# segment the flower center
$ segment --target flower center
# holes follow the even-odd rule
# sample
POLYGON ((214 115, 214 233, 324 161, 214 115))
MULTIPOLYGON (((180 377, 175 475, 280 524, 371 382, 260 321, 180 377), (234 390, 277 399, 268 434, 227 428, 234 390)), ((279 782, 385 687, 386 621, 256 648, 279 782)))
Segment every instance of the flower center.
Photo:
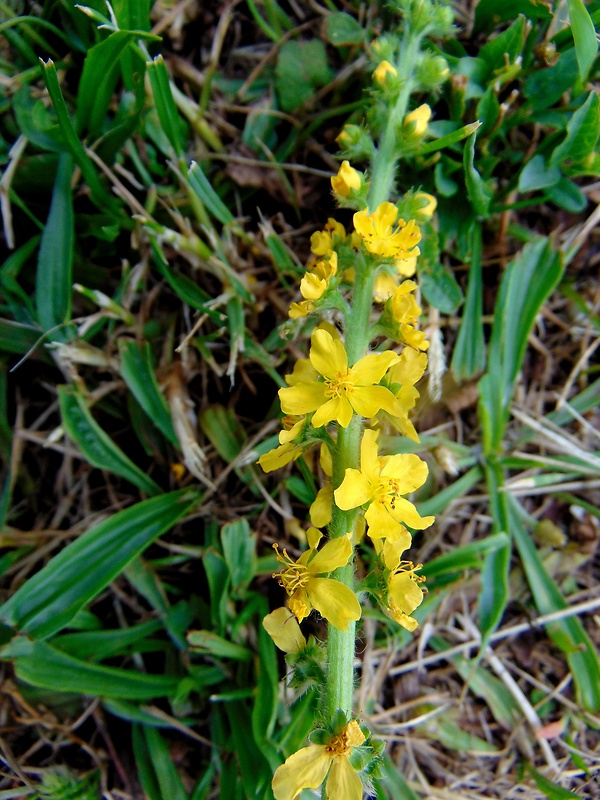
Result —
POLYGON ((348 738, 344 730, 343 732, 333 737, 326 747, 326 751, 333 757, 347 757, 350 752, 350 747, 348 743, 348 738))
POLYGON ((286 591, 290 596, 299 589, 304 587, 309 582, 310 574, 306 566, 296 563, 289 557, 285 548, 280 555, 277 543, 272 545, 276 552, 276 557, 279 562, 283 564, 285 568, 279 573, 273 574, 273 578, 277 579, 279 583, 286 591))
POLYGON ((384 478, 380 479, 374 492, 374 499, 378 502, 393 509, 395 508, 396 499, 399 494, 399 481, 393 478, 384 478))
POLYGON ((327 386, 325 390, 325 396, 328 398, 336 398, 342 396, 346 396, 354 391, 354 384, 351 377, 351 369, 346 372, 339 372, 334 379, 325 378, 325 382, 327 386))

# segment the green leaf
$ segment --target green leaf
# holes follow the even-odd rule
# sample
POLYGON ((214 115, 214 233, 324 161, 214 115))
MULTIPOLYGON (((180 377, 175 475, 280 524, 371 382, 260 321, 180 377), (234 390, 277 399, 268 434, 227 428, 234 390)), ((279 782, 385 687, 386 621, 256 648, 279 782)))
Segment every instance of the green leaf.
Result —
POLYGON ((132 462, 95 421, 82 395, 75 388, 64 386, 58 386, 59 400, 63 425, 68 435, 78 447, 83 455, 92 466, 110 471, 126 479, 148 494, 153 495, 161 493, 162 489, 145 472, 132 462))
POLYGON ((157 620, 148 620, 147 622, 121 629, 96 631, 87 631, 71 633, 55 637, 52 642, 53 646, 74 657, 86 661, 100 661, 115 655, 127 654, 131 651, 136 652, 145 652, 135 647, 147 637, 162 628, 161 622, 157 620))
POLYGON ((143 790, 151 800, 189 800, 177 768, 173 762, 167 744, 158 731, 153 727, 142 726, 144 727, 134 726, 134 751, 139 775, 143 790))
POLYGON ((587 197, 581 190, 578 185, 564 177, 555 185, 551 187, 547 194, 548 198, 558 206, 563 209, 571 213, 580 213, 585 209, 588 203, 587 197))
POLYGON ((186 490, 182 490, 143 501, 115 514, 87 531, 65 547, 38 572, 19 588, 0 609, 0 620, 38 638, 47 637, 66 627, 83 608, 93 599, 157 538, 165 533, 182 518, 199 499, 199 494, 186 490))
MULTIPOLYGON (((47 331, 69 320, 71 309, 73 258, 74 250, 74 216, 71 191, 71 182, 73 174, 73 161, 71 155, 61 154, 58 158, 58 166, 49 214, 41 239, 36 276, 36 307, 39 321, 43 329, 47 331)), ((52 338, 60 339, 64 338, 64 331, 55 331, 52 338)))
POLYGON ((419 151, 420 155, 428 154, 450 146, 459 142, 474 134, 480 128, 482 123, 479 121, 475 121, 464 126, 459 129, 434 140, 426 143, 420 146, 419 151))
POLYGON ((578 67, 574 48, 560 54, 558 61, 553 66, 534 72, 524 82, 524 94, 533 110, 547 109, 558 101, 564 93, 570 90, 578 78, 578 67))
POLYGON ((492 194, 474 165, 475 147, 476 134, 474 132, 467 140, 464 150, 463 157, 463 163, 467 193, 470 202, 477 217, 485 219, 488 215, 492 194))
POLYGON ((192 651, 207 654, 217 659, 231 659, 239 661, 249 661, 253 655, 252 651, 247 648, 219 636, 211 631, 201 630, 190 630, 187 635, 187 640, 192 651))
MULTIPOLYGON (((544 627, 554 642, 566 656, 574 682, 577 700, 588 712, 597 713, 600 708, 600 661, 593 643, 587 634, 580 620, 576 617, 567 617, 549 623, 544 627)), ((546 571, 537 550, 521 520, 520 509, 517 500, 508 495, 508 505, 511 524, 511 528, 529 586, 539 613, 545 615, 568 607, 554 580, 546 571)))
POLYGON ((325 35, 329 43, 337 47, 361 44, 365 39, 365 32, 355 18, 344 12, 338 12, 326 17, 325 26, 325 35))
POLYGON ((160 390, 153 366, 150 346, 148 342, 143 342, 140 346, 136 341, 120 339, 119 344, 121 363, 120 372, 128 387, 142 408, 155 425, 171 443, 178 447, 179 443, 174 430, 170 412, 167 404, 160 390))
POLYGON ((525 20, 524 16, 519 16, 508 28, 495 36, 482 46, 477 57, 485 62, 490 74, 506 67, 507 60, 510 65, 522 54, 525 36, 525 20))
POLYGON ((542 189, 556 185, 561 180, 562 176, 559 168, 555 165, 546 166, 545 158, 542 155, 538 154, 533 156, 523 169, 519 176, 518 187, 519 191, 523 193, 542 189))
POLYGON ((566 139, 552 152, 551 165, 559 165, 567 161, 578 163, 583 161, 592 154, 600 131, 600 99, 595 92, 590 92, 584 104, 574 112, 567 125, 566 139))
POLYGON ((287 112, 292 111, 311 99, 316 89, 328 83, 332 77, 332 73, 328 65, 326 52, 323 42, 319 39, 312 39, 308 41, 288 41, 284 43, 279 52, 275 73, 275 84, 282 109, 287 112))
POLYGON ((181 120, 173 96, 167 72, 162 54, 146 63, 156 109, 159 121, 166 136, 176 156, 180 159, 184 153, 181 134, 181 120))
POLYGON ((454 314, 464 300, 463 293, 450 268, 437 261, 432 268, 421 272, 420 288, 429 304, 438 309, 444 314, 454 314))
POLYGON ((569 13, 580 77, 582 82, 586 81, 598 50, 598 42, 595 28, 583 0, 568 0, 569 13))
POLYGON ((477 5, 475 12, 474 32, 478 33, 484 30, 489 32, 500 23, 513 19, 520 14, 531 20, 550 20, 552 16, 552 8, 549 0, 503 0, 502 4, 495 0, 481 0, 477 5))
POLYGON ((256 569, 256 535, 251 533, 249 523, 245 518, 224 525, 221 530, 221 540, 224 556, 231 578, 231 583, 234 590, 247 586, 254 577, 256 569))
POLYGON ((472 226, 471 237, 471 257, 466 298, 462 319, 451 363, 452 370, 457 379, 470 378, 484 369, 486 357, 482 315, 483 294, 482 271, 482 232, 480 224, 476 223, 472 226))
POLYGON ((35 641, 19 635, 0 651, 0 657, 13 659, 16 678, 33 686, 52 690, 54 692, 70 692, 97 697, 144 700, 174 695, 180 682, 178 677, 165 675, 151 675, 136 671, 90 664, 63 653, 45 642, 35 641))
POLYGON ((230 211, 213 188, 199 165, 194 161, 191 165, 188 174, 188 180, 191 187, 212 215, 223 224, 229 224, 235 219, 230 211))

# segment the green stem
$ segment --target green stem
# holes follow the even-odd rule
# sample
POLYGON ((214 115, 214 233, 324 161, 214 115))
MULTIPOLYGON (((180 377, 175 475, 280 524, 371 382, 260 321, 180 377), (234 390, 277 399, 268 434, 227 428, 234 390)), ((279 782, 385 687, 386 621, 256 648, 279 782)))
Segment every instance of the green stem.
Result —
POLYGON ((394 107, 389 112, 386 125, 371 165, 371 183, 367 201, 368 207, 371 213, 383 202, 388 200, 394 187, 396 166, 401 155, 401 151, 398 147, 398 130, 406 113, 410 96, 414 86, 413 71, 420 45, 421 36, 409 31, 405 33, 400 51, 401 55, 398 62, 397 70, 403 81, 399 96, 394 107))

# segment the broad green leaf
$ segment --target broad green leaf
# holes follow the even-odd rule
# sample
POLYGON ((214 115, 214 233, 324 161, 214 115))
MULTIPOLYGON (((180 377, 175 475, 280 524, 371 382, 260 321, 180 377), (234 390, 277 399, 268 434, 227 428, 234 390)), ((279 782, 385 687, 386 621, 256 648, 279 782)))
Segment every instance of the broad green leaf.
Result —
POLYGON ((560 170, 557 165, 551 165, 547 166, 544 157, 539 154, 535 154, 527 163, 522 170, 519 176, 518 187, 519 191, 523 193, 542 189, 556 185, 562 178, 560 170))
POLYGON ((558 206, 571 213, 581 213, 586 207, 589 201, 577 184, 564 177, 562 177, 557 184, 551 187, 547 193, 548 198, 558 206))
POLYGON ((292 111, 311 99, 316 89, 328 83, 332 77, 332 73, 327 61, 327 57, 324 44, 320 39, 312 39, 307 41, 286 41, 280 49, 275 72, 275 84, 282 109, 288 112, 292 111))
POLYGON ((483 311, 482 252, 482 232, 480 224, 474 222, 471 233, 471 256, 466 298, 460 327, 451 362, 452 371, 458 380, 472 377, 484 369, 486 357, 482 315, 483 311))
POLYGON ((244 518, 224 525, 221 530, 221 539, 223 554, 229 570, 233 589, 237 590, 248 585, 255 575, 256 563, 256 534, 252 534, 248 521, 244 518))
POLYGON ((145 472, 132 462, 95 421, 82 395, 71 387, 59 386, 58 391, 61 414, 64 428, 68 435, 78 447, 83 455, 92 466, 109 471, 126 479, 143 491, 151 495, 158 495, 162 490, 145 472))
POLYGON ((567 124, 567 131, 566 138, 553 152, 550 164, 559 165, 567 161, 576 163, 584 160, 592 153, 600 131, 600 100, 596 92, 590 92, 585 102, 572 116, 567 124))
POLYGON ((557 63, 547 68, 531 73, 525 81, 524 86, 524 95, 528 100, 531 107, 535 110, 547 109, 554 105, 562 96, 566 92, 570 90, 578 78, 578 67, 574 47, 560 54, 557 63))
MULTIPOLYGON (((86 661, 101 661, 116 655, 127 654, 131 651, 136 652, 146 652, 145 648, 140 650, 136 646, 150 635, 163 628, 161 622, 157 620, 148 620, 148 621, 128 628, 97 631, 87 631, 64 634, 53 638, 52 646, 76 658, 86 661)), ((157 645, 157 640, 153 643, 157 645)))
POLYGON ((344 12, 337 12, 326 17, 325 22, 325 35, 329 43, 337 47, 361 44, 365 38, 365 31, 353 16, 344 12))
POLYGON ((431 269, 422 270, 420 274, 420 288, 429 304, 438 309, 444 314, 454 314, 464 300, 462 291, 455 278, 450 268, 437 261, 431 269))
POLYGON ((164 132, 167 137, 176 156, 180 159, 184 153, 181 134, 181 120, 172 93, 167 72, 162 55, 158 55, 153 60, 146 63, 147 68, 158 118, 164 132))
POLYGON ((165 533, 183 517, 199 499, 199 494, 187 490, 182 490, 143 501, 115 514, 87 531, 68 545, 49 561, 42 569, 23 584, 0 609, 0 620, 38 638, 48 637, 69 625, 78 612, 91 601, 157 538, 165 533))
POLYGON ((478 53, 478 58, 486 62, 490 75, 504 68, 507 62, 512 65, 522 53, 525 35, 525 20, 524 16, 519 16, 507 29, 496 35, 483 45, 478 53))
POLYGON ((179 443, 173 427, 170 411, 160 389, 153 366, 150 346, 147 341, 139 345, 136 341, 120 339, 119 344, 121 363, 120 372, 132 393, 140 405, 155 425, 171 443, 178 447, 179 443))
POLYGON ((475 147, 476 134, 474 132, 467 140, 464 150, 463 157, 463 163, 467 193, 475 214, 479 218, 486 218, 488 215, 492 194, 474 165, 475 147))
MULTIPOLYGON (((71 191, 71 182, 73 174, 73 160, 70 155, 62 154, 58 157, 57 174, 48 218, 41 238, 36 277, 36 306, 38 319, 43 329, 47 331, 61 325, 70 319, 71 307, 73 259, 74 249, 74 216, 71 191)), ((64 331, 59 330, 52 333, 54 339, 64 339, 64 331)))
POLYGON ((598 51, 598 42, 595 28, 583 0, 568 0, 569 15, 581 81, 586 81, 598 51))
POLYGON ((174 676, 164 675, 152 675, 136 671, 91 664, 61 652, 45 642, 31 640, 23 636, 18 636, 0 651, 0 657, 9 658, 13 661, 16 677, 22 681, 36 687, 49 689, 55 692, 68 692, 97 697, 144 700, 175 695, 180 679, 174 676))
MULTIPOLYGON (((600 708, 600 661, 594 645, 578 617, 567 617, 547 624, 545 629, 554 642, 566 656, 574 682, 577 699, 584 709, 592 713, 597 713, 600 708)), ((508 495, 508 504, 512 533, 519 553, 522 565, 539 614, 544 615, 567 608, 567 604, 553 579, 546 570, 528 532, 522 522, 518 501, 508 495)))

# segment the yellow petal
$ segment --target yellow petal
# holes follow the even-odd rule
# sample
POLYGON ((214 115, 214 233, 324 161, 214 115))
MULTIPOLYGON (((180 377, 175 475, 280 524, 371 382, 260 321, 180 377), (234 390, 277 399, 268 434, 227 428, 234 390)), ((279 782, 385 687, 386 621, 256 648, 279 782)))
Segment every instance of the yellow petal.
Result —
POLYGON ((291 373, 285 375, 285 379, 288 386, 293 386, 299 383, 303 383, 315 381, 318 376, 318 374, 310 362, 310 360, 306 358, 300 358, 295 364, 291 373))
POLYGON ((296 459, 302 453, 303 448, 290 442, 282 445, 264 454, 258 459, 258 463, 266 473, 276 470, 296 459))
POLYGON ((362 800, 363 794, 363 786, 359 776, 347 758, 339 757, 334 759, 332 766, 327 779, 326 790, 326 796, 327 800, 362 800))
POLYGON ((386 60, 382 61, 379 64, 373 73, 373 77, 376 83, 380 85, 384 85, 386 76, 388 74, 395 78, 398 74, 396 68, 392 64, 386 60))
POLYGON ((406 614, 411 614, 421 603, 423 599, 423 592, 419 585, 412 576, 410 572, 400 572, 390 577, 389 584, 389 594, 395 606, 406 614))
POLYGON ((323 442, 320 448, 320 464, 323 471, 328 477, 332 477, 333 467, 332 455, 328 446, 323 442))
POLYGON ((382 409, 395 416, 399 416, 403 414, 403 410, 393 393, 388 389, 382 386, 377 385, 365 387, 356 387, 351 397, 351 403, 356 413, 364 417, 369 418, 373 417, 382 409))
POLYGON ((355 229, 361 236, 365 237, 371 234, 372 230, 371 222, 368 217, 370 216, 367 208, 353 214, 353 222, 355 229))
POLYGON ((366 429, 361 442, 361 471, 372 483, 379 477, 380 471, 380 466, 377 443, 378 432, 371 429, 366 429))
POLYGON ((383 562, 388 570, 393 571, 397 569, 402 559, 402 553, 411 546, 412 538, 406 529, 402 527, 402 534, 393 540, 386 539, 382 551, 383 562))
POLYGON ((294 800, 304 788, 318 788, 323 782, 331 764, 332 760, 324 745, 312 745, 298 751, 289 757, 276 771, 272 781, 272 788, 276 800, 294 800))
POLYGON ((400 383, 403 386, 414 386, 421 378, 427 366, 427 355, 410 347, 405 347, 400 356, 400 360, 392 366, 389 373, 389 377, 392 382, 400 383))
POLYGON ((394 541, 404 536, 405 529, 400 523, 399 519, 394 518, 390 513, 386 506, 379 502, 372 502, 367 510, 365 514, 365 519, 369 527, 368 531, 370 538, 388 538, 394 541))
POLYGON ((401 495, 410 493, 414 491, 425 483, 428 475, 428 468, 426 463, 415 454, 397 454, 399 455, 388 456, 383 459, 384 464, 381 473, 382 477, 390 477, 394 479, 397 493, 401 495))
POLYGON ((306 645, 306 640, 301 631, 295 616, 285 606, 277 609, 265 617, 262 622, 263 626, 277 647, 286 653, 294 653, 306 645))
POLYGON ((334 420, 338 422, 342 427, 346 428, 349 424, 353 415, 352 407, 345 397, 340 396, 338 397, 333 397, 318 408, 312 419, 312 425, 316 428, 320 427, 334 420))
POLYGON ((311 578, 307 585, 307 590, 312 606, 335 627, 341 630, 346 630, 350 622, 358 620, 362 614, 359 602, 353 591, 348 587, 336 580, 328 578, 311 578))
POLYGON ((323 376, 334 379, 340 374, 346 374, 348 367, 348 363, 345 349, 341 341, 332 337, 328 332, 322 329, 316 329, 311 338, 311 343, 310 360, 314 368, 323 376))
POLYGON ((327 281, 319 278, 313 273, 307 272, 303 277, 300 284, 300 291, 303 298, 312 301, 318 300, 323 294, 327 288, 327 281))
POLYGON ((373 298, 375 302, 383 303, 392 296, 398 284, 396 278, 386 273, 381 273, 376 278, 373 291, 373 298))
POLYGON ((385 227, 389 226, 391 227, 396 220, 398 213, 398 208, 393 204, 387 201, 380 204, 373 214, 371 215, 376 225, 380 225, 385 227))
POLYGON ((298 622, 302 622, 310 613, 312 606, 309 598, 305 589, 298 589, 289 599, 289 608, 297 618, 298 622))
POLYGON ((370 354, 360 359, 350 370, 350 375, 353 383, 358 386, 369 386, 374 384, 378 384, 389 368, 400 360, 400 355, 392 351, 381 352, 383 353, 370 354))
POLYGON ((414 619, 395 607, 391 603, 389 610, 392 617, 395 621, 410 632, 414 631, 418 626, 418 622, 414 619))
POLYGON ((315 527, 320 528, 325 527, 332 519, 333 487, 329 480, 325 486, 321 488, 318 492, 315 500, 310 507, 309 514, 311 522, 315 527))
POLYGON ((308 545, 311 551, 316 549, 323 536, 322 532, 315 527, 310 527, 306 532, 306 537, 308 545))
POLYGON ((414 505, 404 498, 397 497, 395 501, 394 514, 395 519, 404 523, 415 530, 423 530, 433 524, 435 520, 434 516, 421 517, 414 505))
POLYGON ((353 552, 353 548, 349 539, 345 535, 329 541, 324 546, 308 564, 308 570, 313 575, 328 573, 347 564, 353 552))
POLYGON ((312 412, 325 402, 325 384, 314 381, 309 383, 300 383, 288 388, 283 388, 279 390, 282 411, 286 414, 300 415, 312 412))
POLYGON ((362 505, 372 499, 372 489, 370 483, 364 474, 353 468, 346 468, 345 475, 343 481, 334 493, 335 502, 338 507, 343 510, 348 510, 362 505))
POLYGON ((399 259, 395 260, 395 265, 399 274, 404 277, 411 277, 415 274, 416 270, 417 262, 417 258, 416 254, 407 258, 399 259))

